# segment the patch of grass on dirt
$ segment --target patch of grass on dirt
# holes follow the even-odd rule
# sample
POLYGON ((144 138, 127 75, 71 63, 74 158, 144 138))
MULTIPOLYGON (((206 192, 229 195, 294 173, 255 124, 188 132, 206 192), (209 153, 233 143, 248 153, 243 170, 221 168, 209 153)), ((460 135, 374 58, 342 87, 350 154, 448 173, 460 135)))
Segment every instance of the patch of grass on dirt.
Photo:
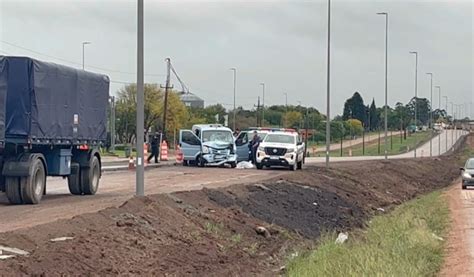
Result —
POLYGON ((222 231, 224 227, 222 223, 208 222, 206 222, 205 226, 206 232, 212 234, 217 235, 222 232, 222 231))
POLYGON ((439 270, 443 261, 443 242, 441 238, 447 230, 449 222, 449 209, 442 197, 440 192, 435 192, 414 200, 397 207, 391 214, 373 217, 366 230, 350 233, 349 238, 344 244, 335 244, 336 234, 328 234, 322 237, 317 249, 311 252, 290 261, 288 267, 288 276, 434 276, 439 270))

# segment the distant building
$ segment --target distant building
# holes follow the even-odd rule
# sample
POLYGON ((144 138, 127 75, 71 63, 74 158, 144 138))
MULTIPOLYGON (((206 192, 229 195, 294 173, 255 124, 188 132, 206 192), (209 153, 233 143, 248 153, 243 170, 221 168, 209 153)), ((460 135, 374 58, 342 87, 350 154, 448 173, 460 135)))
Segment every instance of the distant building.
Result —
POLYGON ((180 96, 180 100, 185 104, 185 106, 189 107, 204 108, 204 100, 192 93, 188 92, 181 92, 179 96, 180 96))

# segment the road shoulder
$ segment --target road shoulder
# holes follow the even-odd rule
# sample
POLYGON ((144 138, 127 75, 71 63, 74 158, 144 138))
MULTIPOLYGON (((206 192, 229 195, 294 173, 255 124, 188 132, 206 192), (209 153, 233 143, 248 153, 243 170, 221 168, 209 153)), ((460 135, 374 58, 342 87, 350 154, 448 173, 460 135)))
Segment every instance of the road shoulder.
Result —
POLYGON ((474 276, 474 267, 472 263, 474 259, 474 220, 471 216, 474 212, 474 189, 468 190, 461 190, 460 180, 458 180, 445 192, 445 196, 448 202, 451 213, 451 229, 448 236, 445 249, 446 253, 445 259, 445 263, 441 271, 440 276, 474 276))

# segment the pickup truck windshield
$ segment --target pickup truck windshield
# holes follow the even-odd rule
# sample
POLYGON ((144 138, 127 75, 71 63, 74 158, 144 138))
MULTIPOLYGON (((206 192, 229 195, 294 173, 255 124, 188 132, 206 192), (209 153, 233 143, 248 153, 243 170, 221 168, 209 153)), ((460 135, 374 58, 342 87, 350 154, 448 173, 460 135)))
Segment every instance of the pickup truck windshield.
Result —
POLYGON ((295 137, 290 135, 278 134, 269 134, 265 137, 264 142, 273 143, 282 143, 291 144, 295 144, 295 137))
POLYGON ((474 159, 469 159, 466 164, 465 168, 468 169, 474 169, 474 159))
POLYGON ((202 136, 202 141, 205 142, 216 142, 233 143, 234 139, 232 133, 228 131, 210 130, 208 131, 203 131, 202 136))

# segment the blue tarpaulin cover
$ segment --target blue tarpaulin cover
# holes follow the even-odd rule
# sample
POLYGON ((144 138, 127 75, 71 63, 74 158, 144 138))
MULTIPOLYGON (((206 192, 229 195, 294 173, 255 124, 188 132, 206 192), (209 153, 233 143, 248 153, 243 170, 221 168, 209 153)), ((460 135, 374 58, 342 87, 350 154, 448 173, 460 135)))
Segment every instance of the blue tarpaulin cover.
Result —
POLYGON ((28 138, 35 140, 69 140, 74 143, 78 141, 105 141, 107 136, 106 132, 108 99, 109 95, 109 77, 52 63, 39 61, 28 57, 20 57, 0 56, 0 141, 4 140, 28 138))

